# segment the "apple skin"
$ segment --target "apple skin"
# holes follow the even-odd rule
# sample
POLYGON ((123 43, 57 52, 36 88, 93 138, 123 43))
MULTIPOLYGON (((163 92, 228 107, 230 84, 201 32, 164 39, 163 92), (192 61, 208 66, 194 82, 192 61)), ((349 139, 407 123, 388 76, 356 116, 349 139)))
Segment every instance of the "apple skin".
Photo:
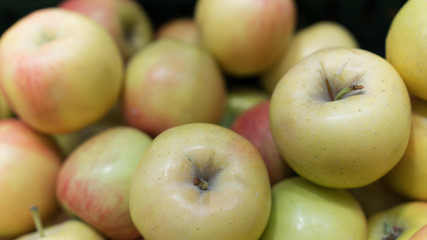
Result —
POLYGON ((180 17, 182 18, 177 18, 169 21, 160 26, 156 33, 156 39, 165 38, 171 38, 183 41, 194 44, 200 44, 199 36, 199 32, 195 20, 192 18, 184 17, 180 17))
POLYGON ((131 183, 130 200, 130 210, 132 219, 144 238, 152 240, 163 239, 201 239, 208 240, 212 239, 233 240, 237 239, 258 240, 267 222, 270 213, 271 191, 266 167, 258 151, 248 140, 229 129, 214 124, 204 123, 190 123, 165 130, 155 138, 138 165, 131 183), (207 180, 208 188, 203 190, 195 184, 196 178, 207 180))
POLYGON ((289 70, 279 82, 272 95, 270 105, 270 124, 273 136, 282 156, 291 168, 299 175, 322 186, 337 188, 357 188, 371 183, 382 177, 396 165, 402 156, 408 144, 411 127, 411 105, 408 92, 401 78, 395 69, 383 58, 365 50, 345 48, 329 48, 318 51, 302 60, 289 70), (364 85, 363 89, 346 95, 340 100, 332 100, 340 90, 353 84, 364 85), (330 93, 327 86, 329 82, 330 93))
POLYGON ((146 134, 134 128, 126 126, 121 126, 108 129, 88 139, 75 150, 66 160, 60 170, 57 183, 57 197, 63 207, 77 216, 105 235, 112 239, 129 240, 135 239, 140 235, 131 220, 129 212, 129 193, 131 178, 137 164, 142 155, 151 143, 151 138, 146 134))
POLYGON ((396 69, 402 77, 408 89, 411 94, 427 101, 427 81, 425 80, 427 76, 427 41, 424 40, 427 38, 427 26, 425 23, 427 19, 426 13, 427 9, 427 2, 423 0, 412 0, 406 2, 397 13, 394 17, 391 24, 386 37, 385 48, 385 54, 386 58, 396 69))
POLYGON ((391 238, 386 238, 392 240, 396 239, 401 240, 407 240, 425 225, 427 224, 427 202, 421 201, 410 201, 392 207, 382 211, 368 218, 368 240, 380 240, 384 239, 385 235, 385 225, 392 228, 395 227, 401 230, 401 234, 397 237, 391 238))
POLYGON ((411 102, 412 110, 412 123, 411 134, 408 145, 404 154, 397 165, 385 176, 385 179, 390 188, 398 193, 411 199, 420 200, 427 200, 427 190, 426 186, 427 178, 427 161, 426 163, 427 155, 427 102, 421 99, 413 97, 411 102))
POLYGON ((285 178, 291 175, 292 171, 282 158, 271 133, 269 119, 269 109, 270 101, 268 100, 256 105, 250 108, 237 117, 231 127, 231 129, 249 140, 259 151, 266 165, 269 175, 270 184, 273 185, 285 178))
POLYGON ((409 240, 423 240, 427 239, 427 224, 426 224, 414 233, 409 240))
POLYGON ((263 1, 253 0, 200 0, 196 2, 195 11, 195 20, 199 29, 201 43, 211 52, 218 61, 223 70, 231 75, 244 76, 255 75, 265 70, 279 57, 296 26, 297 9, 294 0, 267 0, 263 1))
POLYGON ((198 122, 219 123, 225 107, 226 91, 225 81, 220 70, 212 56, 199 46, 172 39, 164 38, 152 43, 133 57, 127 66, 125 83, 123 95, 123 118, 128 125, 138 128, 154 137, 168 128, 187 123, 198 122))
POLYGON ((2 91, 1 93, 1 87, 0 89, 0 119, 3 119, 12 117, 12 112, 7 101, 3 95, 2 91))
POLYGON ((153 29, 151 21, 143 7, 136 0, 65 0, 59 4, 59 7, 80 13, 92 19, 106 29, 113 38, 125 60, 129 59, 133 54, 147 45, 153 39, 153 29))
POLYGON ((367 236, 367 221, 362 209, 356 200, 347 190, 341 189, 334 189, 323 187, 306 180, 299 176, 294 176, 283 180, 272 187, 272 205, 270 219, 260 240, 280 240, 290 239, 294 240, 319 239, 342 239, 365 240, 367 236))
POLYGON ((71 219, 55 225, 50 226, 44 230, 44 237, 40 237, 39 233, 37 232, 26 234, 15 239, 17 240, 40 240, 38 239, 47 240, 106 240, 102 235, 85 223, 79 220, 71 219))
POLYGON ((264 101, 269 100, 270 96, 269 94, 259 88, 246 86, 236 86, 238 87, 233 87, 227 90, 225 108, 220 123, 220 125, 225 127, 230 128, 231 126, 238 116, 250 108, 264 101))
POLYGON ((0 84, 12 110, 24 121, 32 127, 43 132, 53 134, 73 132, 99 120, 105 115, 119 97, 123 79, 123 61, 116 45, 106 31, 93 21, 77 13, 57 8, 48 8, 34 11, 18 21, 8 29, 1 38, 0 47, 0 84))
POLYGON ((320 21, 298 30, 291 38, 280 58, 266 72, 261 75, 260 82, 264 89, 271 93, 278 82, 288 70, 300 60, 318 50, 331 47, 346 47, 355 48, 359 47, 358 43, 354 35, 345 27, 339 23, 331 21, 320 21))
POLYGON ((2 119, 0 122, 0 205, 1 212, 0 217, 0 237, 16 236, 34 230, 34 224, 29 210, 32 205, 39 205, 41 218, 44 222, 54 216, 59 209, 55 193, 55 187, 59 170, 62 163, 61 155, 59 150, 52 140, 45 135, 37 132, 18 119, 2 119))

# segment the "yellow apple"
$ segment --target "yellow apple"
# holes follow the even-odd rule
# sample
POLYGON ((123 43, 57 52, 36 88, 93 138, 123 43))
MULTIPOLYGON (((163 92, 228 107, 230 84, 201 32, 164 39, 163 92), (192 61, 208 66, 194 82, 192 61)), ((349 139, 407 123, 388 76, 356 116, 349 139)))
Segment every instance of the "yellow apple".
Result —
POLYGON ((427 200, 427 119, 427 102, 418 98, 412 98, 412 123, 411 134, 407 149, 399 162, 385 177, 388 184, 392 189, 401 194, 412 199, 421 200, 427 200))
POLYGON ((427 239, 427 224, 426 224, 414 233, 409 240, 423 240, 427 239))
POLYGON ((270 68, 261 76, 260 81, 261 84, 267 91, 272 92, 277 83, 292 66, 302 59, 318 50, 331 47, 344 47, 357 48, 359 45, 354 35, 344 26, 339 23, 330 21, 320 21, 298 30, 292 37, 285 50, 282 54, 280 59, 276 61, 274 65, 270 68))
POLYGON ((234 240, 238 239, 251 240, 258 240, 268 221, 271 203, 271 190, 266 167, 260 154, 257 150, 248 140, 229 129, 214 124, 204 123, 190 123, 166 130, 156 137, 139 162, 135 170, 131 184, 130 197, 130 211, 133 222, 145 239, 156 240, 172 239, 177 240, 193 239, 202 240, 234 240))
POLYGON ((296 25, 296 18, 297 12, 295 0, 215 0, 199 0, 195 7, 195 19, 200 32, 200 41, 214 56, 225 71, 230 74, 240 76, 254 75, 266 70, 280 55, 284 48, 296 25))
POLYGON ((272 95, 270 109, 270 121, 273 137, 284 159, 296 173, 322 186, 341 188, 354 188, 369 184, 383 176, 395 166, 402 156, 408 144, 411 124, 411 106, 408 92, 400 76, 390 63, 376 54, 361 49, 343 48, 329 48, 318 51, 302 60, 289 70, 279 82, 272 95), (352 91, 343 95, 347 90, 352 91))
POLYGON ((427 1, 423 0, 410 0, 405 3, 395 16, 388 31, 385 44, 385 52, 386 58, 396 69, 399 72, 406 84, 410 93, 427 101, 427 40, 426 42, 427 36, 427 1))
POLYGON ((427 202, 421 201, 410 201, 389 208, 379 212, 376 214, 368 218, 368 240, 382 240, 386 239, 395 240, 408 240, 420 229, 427 224, 427 202))
POLYGON ((12 113, 12 112, 3 94, 0 89, 0 119, 11 117, 12 113))
POLYGON ((80 14, 62 9, 56 8, 48 8, 34 11, 22 18, 5 31, 1 39, 0 46, 0 84, 12 110, 24 121, 32 127, 43 132, 53 134, 73 132, 91 124, 101 119, 115 103, 119 97, 123 80, 123 61, 118 48, 111 37, 99 24, 80 14))

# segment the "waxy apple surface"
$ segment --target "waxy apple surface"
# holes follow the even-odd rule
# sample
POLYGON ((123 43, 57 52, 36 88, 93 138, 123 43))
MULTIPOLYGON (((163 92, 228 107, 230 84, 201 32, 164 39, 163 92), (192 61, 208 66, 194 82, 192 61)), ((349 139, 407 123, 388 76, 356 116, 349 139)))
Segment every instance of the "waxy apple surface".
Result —
POLYGON ((9 28, 3 35, 0 42, 0 84, 12 110, 24 121, 34 128, 40 131, 53 134, 73 132, 99 120, 103 117, 118 99, 121 89, 123 77, 123 62, 118 49, 111 37, 103 28, 90 19, 77 13, 57 8, 50 8, 37 10, 22 18, 9 28))
POLYGON ((402 77, 406 84, 410 93, 427 101, 427 40, 426 42, 427 34, 427 13, 427 1, 423 0, 411 0, 406 2, 394 17, 387 34, 385 45, 385 52, 386 58, 396 69, 402 77))
POLYGON ((384 177, 390 188, 398 193, 411 199, 427 201, 427 120, 427 101, 413 97, 411 102, 412 110, 412 123, 410 140, 405 152, 397 165, 384 177))
POLYGON ((427 202, 423 201, 411 201, 409 202, 403 203, 379 212, 368 219, 368 240, 381 240, 386 239, 395 240, 407 240, 419 230, 427 224, 427 202))
POLYGON ((364 186, 377 180, 393 168, 401 158, 408 144, 411 125, 411 106, 408 92, 399 74, 385 59, 365 50, 345 48, 331 48, 318 51, 302 60, 289 70, 279 82, 272 95, 270 106, 270 121, 273 137, 284 159, 295 172, 307 179, 323 186, 338 188, 352 188, 364 186), (364 88, 349 93, 339 100, 334 100, 340 91, 352 85, 360 85, 364 88))
POLYGON ((261 1, 255 0, 199 0, 195 7, 195 19, 199 28, 201 44, 207 48, 215 57, 224 70, 232 75, 245 76, 257 74, 267 69, 280 55, 284 48, 296 25, 296 18, 297 12, 294 0, 265 0, 261 1))
POLYGON ((14 119, 5 119, 0 121, 0 212, 0 238, 4 237, 20 235, 35 229, 31 214, 29 210, 32 205, 37 205, 40 209, 40 216, 43 221, 47 221, 59 210, 55 192, 55 187, 59 170, 62 162, 60 151, 51 139, 46 136, 35 131, 20 120, 14 119))
POLYGON ((198 122, 218 123, 224 110, 226 89, 225 82, 220 70, 212 56, 199 46, 172 39, 164 38, 152 43, 133 57, 127 65, 125 85, 123 95, 123 115, 127 124, 138 128, 152 136, 155 136, 168 128, 187 123, 198 122))
POLYGON ((266 167, 258 151, 248 140, 231 130, 217 125, 205 123, 191 123, 168 129, 157 136, 139 162, 132 180, 130 195, 130 212, 133 221, 145 239, 156 240, 173 239, 177 240, 192 239, 199 239, 208 240, 212 239, 233 240, 239 239, 252 240, 258 240, 267 223, 270 212, 271 200, 271 190, 266 167))
POLYGON ((280 181, 272 187, 272 204, 270 218, 268 224, 260 240, 299 240, 316 239, 323 240, 342 239, 365 240, 367 236, 367 221, 361 207, 355 198, 350 193, 343 189, 333 189, 320 186, 297 176, 280 181))
POLYGON ((139 2, 134 0, 65 0, 59 4, 59 7, 77 12, 89 17, 99 24, 110 33, 119 48, 124 59, 127 60, 139 50, 146 46, 153 39, 153 29, 151 21, 145 10, 139 2))
POLYGON ((67 158, 60 170, 57 183, 57 197, 63 207, 86 222, 105 235, 112 239, 125 240, 134 240, 140 235, 131 220, 129 210, 129 192, 132 175, 139 160, 151 142, 151 138, 146 134, 134 128, 123 126, 121 127, 113 127, 103 131, 95 135, 84 142, 67 158))

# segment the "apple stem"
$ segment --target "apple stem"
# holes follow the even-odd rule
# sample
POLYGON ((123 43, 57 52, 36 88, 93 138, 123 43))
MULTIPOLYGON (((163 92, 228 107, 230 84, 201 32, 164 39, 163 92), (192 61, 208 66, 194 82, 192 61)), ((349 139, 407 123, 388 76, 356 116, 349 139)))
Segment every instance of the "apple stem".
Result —
POLYGON ((204 179, 198 178, 194 178, 193 180, 193 184, 196 186, 198 186, 200 190, 207 190, 208 188, 208 184, 204 179))
POLYGON ((351 85, 351 86, 343 88, 339 93, 335 96, 334 101, 340 100, 342 99, 344 95, 348 93, 356 90, 360 90, 364 88, 364 86, 362 85, 351 85))
POLYGON ((31 206, 30 210, 33 218, 33 220, 35 224, 36 229, 40 236, 40 237, 44 237, 44 231, 40 215, 39 208, 36 206, 31 206))

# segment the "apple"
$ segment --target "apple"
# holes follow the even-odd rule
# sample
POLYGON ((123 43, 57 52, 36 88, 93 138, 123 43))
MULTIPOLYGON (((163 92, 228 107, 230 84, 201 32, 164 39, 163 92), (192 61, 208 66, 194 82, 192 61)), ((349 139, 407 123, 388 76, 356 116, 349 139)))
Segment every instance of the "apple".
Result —
POLYGON ((74 219, 67 220, 56 225, 49 226, 45 230, 42 224, 39 214, 39 210, 37 206, 32 206, 31 211, 37 231, 33 233, 29 233, 16 238, 16 240, 37 240, 39 239, 48 240, 104 240, 105 239, 101 234, 97 232, 88 225, 81 221, 74 219))
POLYGON ((97 121, 105 115, 117 100, 121 91, 123 79, 123 61, 117 47, 108 33, 92 20, 79 14, 59 8, 38 9, 25 16, 10 27, 1 38, 0 47, 0 85, 13 111, 24 121, 32 127, 42 132, 52 134, 66 133, 76 131, 97 121))
POLYGON ((427 239, 427 224, 425 224, 425 225, 415 232, 414 235, 411 236, 409 240, 422 240, 427 239))
POLYGON ((226 94, 225 82, 222 73, 211 55, 199 46, 172 39, 164 38, 152 43, 133 57, 127 66, 125 84, 123 94, 123 118, 128 125, 138 128, 154 137, 168 128, 187 123, 198 122, 219 123, 224 110, 226 94))
POLYGON ((269 119, 269 109, 270 101, 266 100, 250 108, 237 117, 237 119, 232 123, 231 129, 249 140, 259 151, 266 165, 269 175, 270 184, 273 185, 285 178, 291 175, 292 171, 282 158, 271 133, 269 119))
POLYGON ((145 239, 156 240, 173 239, 177 240, 186 239, 258 240, 267 223, 270 212, 271 200, 271 190, 267 170, 261 156, 255 147, 243 137, 229 129, 215 124, 205 123, 189 123, 167 129, 156 137, 137 165, 131 184, 130 197, 130 213, 134 223, 145 239))
POLYGON ((12 112, 7 101, 3 95, 0 88, 0 119, 8 118, 12 116, 12 112))
POLYGON ((402 203, 382 211, 368 218, 368 240, 381 240, 385 239, 390 240, 407 240, 425 225, 427 224, 427 202, 421 201, 410 201, 408 202, 402 203))
POLYGON ((40 216, 43 222, 53 217, 59 209, 55 193, 55 187, 59 170, 62 163, 62 159, 59 150, 52 140, 45 135, 36 131, 18 119, 4 119, 0 121, 0 207, 1 211, 0 218, 0 238, 17 236, 33 230, 34 226, 30 212, 27 210, 33 205, 38 205, 40 209, 40 216))
POLYGON ((226 105, 221 119, 220 124, 225 127, 230 128, 231 126, 238 116, 250 108, 264 101, 269 100, 270 95, 261 89, 254 87, 245 85, 245 86, 239 85, 241 86, 236 86, 231 88, 227 90, 226 99, 226 105))
POLYGON ((196 2, 194 15, 199 31, 201 44, 207 48, 218 61, 223 70, 229 74, 237 76, 247 76, 259 74, 267 69, 278 58, 285 47, 296 26, 296 20, 297 12, 296 5, 294 0, 266 0, 262 1, 256 0, 200 0, 196 2))
POLYGON ((404 197, 389 187, 385 181, 384 176, 370 184, 361 187, 349 189, 349 191, 356 199, 360 204, 364 211, 366 216, 369 217, 379 212, 387 209, 404 202, 409 201, 410 200, 404 197))
POLYGON ((385 176, 386 181, 392 189, 402 195, 412 199, 421 200, 427 200, 427 189, 425 184, 427 181, 427 161, 426 163, 427 155, 427 102, 421 99, 413 97, 411 102, 412 110, 412 125, 410 139, 408 145, 404 154, 397 165, 385 176))
POLYGON ((156 39, 167 38, 171 38, 183 41, 194 44, 199 44, 199 34, 197 26, 195 21, 193 18, 185 17, 181 17, 179 18, 173 19, 162 24, 158 29, 156 33, 156 39))
POLYGON ((342 239, 365 240, 367 236, 367 220, 361 207, 357 201, 347 190, 341 189, 335 189, 323 187, 306 180, 299 176, 294 176, 283 180, 272 187, 272 204, 270 218, 267 226, 260 240, 273 240, 290 239, 294 240, 319 239, 342 239))
POLYGON ((81 144, 66 160, 60 170, 57 183, 57 196, 60 203, 66 210, 71 212, 111 239, 129 240, 133 240, 140 236, 130 217, 129 208, 129 195, 131 178, 138 162, 143 154, 151 143, 151 138, 146 134, 134 128, 126 126, 121 126, 108 129, 90 138, 81 144))
POLYGON ((318 50, 331 47, 346 47, 355 48, 359 47, 356 37, 344 26, 337 22, 329 21, 319 21, 313 24, 298 30, 291 38, 280 58, 265 72, 261 75, 260 84, 269 92, 273 92, 274 88, 277 84, 277 83, 290 68, 302 59, 318 50))
POLYGON ((403 155, 408 144, 411 127, 411 105, 408 92, 400 76, 390 63, 376 54, 362 49, 340 48, 330 48, 320 50, 305 58, 291 68, 278 83, 272 95, 270 105, 270 124, 273 137, 285 161, 299 175, 322 186, 337 188, 355 188, 370 184, 383 176, 395 166, 403 155))
POLYGON ((142 5, 137 0, 63 0, 59 5, 59 7, 80 13, 92 19, 106 29, 113 38, 125 60, 129 59, 133 54, 147 45, 153 39, 153 27, 150 19, 142 5))
POLYGON ((386 58, 396 69, 402 77, 408 89, 411 94, 427 101, 427 81, 425 80, 427 76, 427 41, 424 40, 427 38, 427 25, 424 23, 427 21, 427 17, 425 13, 427 10, 427 2, 424 0, 412 0, 404 3, 393 19, 387 34, 385 44, 385 54, 386 58))

